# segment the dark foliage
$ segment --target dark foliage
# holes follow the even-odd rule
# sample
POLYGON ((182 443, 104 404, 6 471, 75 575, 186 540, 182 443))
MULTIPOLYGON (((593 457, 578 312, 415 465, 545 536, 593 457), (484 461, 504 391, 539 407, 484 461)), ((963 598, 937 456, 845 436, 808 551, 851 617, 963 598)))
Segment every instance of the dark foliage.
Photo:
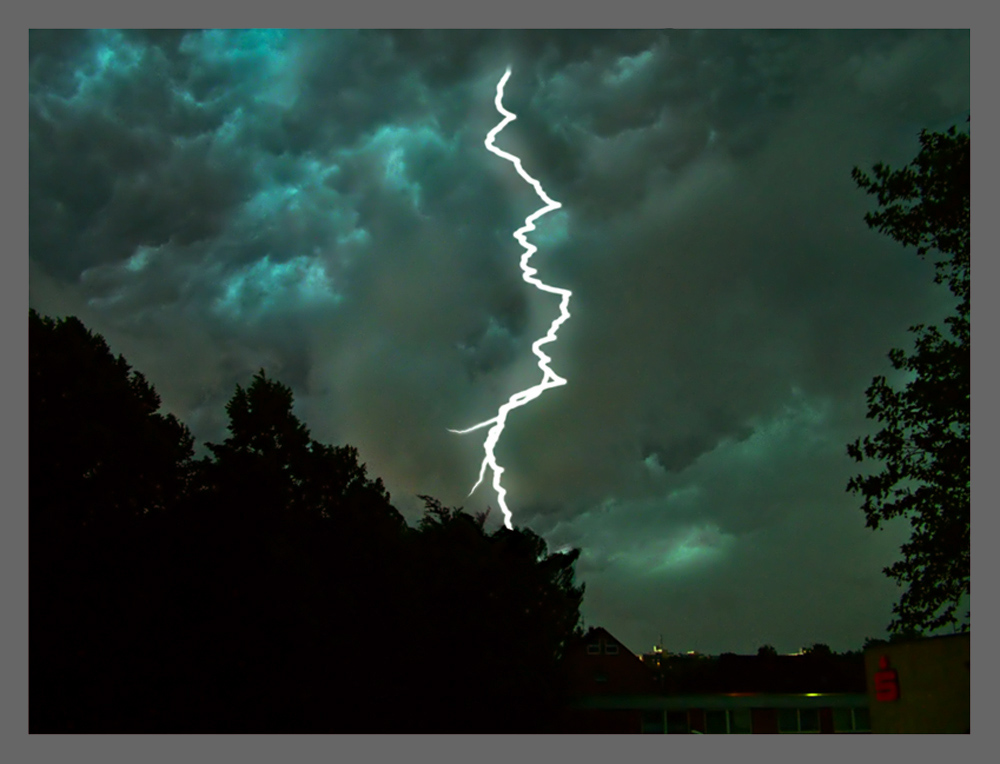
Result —
POLYGON ((826 659, 832 657, 833 653, 830 647, 823 643, 816 643, 802 651, 804 655, 809 656, 813 659, 826 659))
POLYGON ((796 655, 784 655, 758 650, 757 655, 739 655, 727 653, 717 656, 700 656, 672 655, 665 659, 656 670, 664 691, 669 694, 732 693, 762 692, 773 693, 841 692, 862 693, 867 689, 863 655, 859 653, 835 654, 831 652, 796 655))
POLYGON ((417 530, 406 526, 380 479, 370 479, 354 448, 323 445, 294 417, 292 390, 260 372, 228 402, 229 436, 220 444, 207 444, 212 456, 193 463, 191 435, 174 419, 156 413, 160 400, 145 380, 75 319, 56 322, 31 314, 31 494, 30 730, 40 732, 546 732, 564 698, 559 661, 578 623, 582 588, 573 587, 574 554, 547 555, 544 542, 528 530, 485 531, 485 516, 473 517, 424 496, 428 511, 417 530))
POLYGON ((970 158, 971 138, 952 127, 945 133, 920 133, 921 151, 908 167, 895 171, 879 163, 873 168, 874 180, 855 168, 852 175, 861 188, 876 196, 880 210, 865 216, 869 226, 907 246, 915 246, 921 258, 933 249, 942 256, 936 262, 935 283, 945 283, 958 300, 954 313, 945 320, 947 331, 918 324, 910 329, 916 336, 914 353, 893 348, 888 357, 894 369, 912 374, 912 380, 900 391, 892 388, 884 376, 877 376, 867 391, 868 416, 883 425, 878 433, 850 443, 846 452, 857 461, 881 462, 881 471, 851 478, 846 489, 862 495, 869 528, 877 529, 881 521, 907 516, 913 529, 910 541, 902 546, 903 559, 885 569, 885 573, 907 589, 894 609, 890 630, 931 630, 959 622, 955 612, 963 597, 970 594, 970 158))
POLYGON ((182 492, 188 461, 193 453, 193 440, 188 430, 171 415, 157 414, 161 400, 140 372, 133 371, 122 356, 114 357, 102 337, 90 333, 76 317, 57 321, 41 317, 33 310, 29 312, 29 401, 31 436, 29 443, 29 478, 31 506, 48 533, 73 534, 86 527, 123 525, 133 518, 165 508, 182 492))
POLYGON ((560 664, 569 640, 577 627, 583 588, 573 586, 573 567, 580 553, 547 554, 545 541, 529 530, 500 528, 491 534, 484 533, 484 516, 474 518, 458 510, 445 508, 435 499, 423 495, 427 510, 410 549, 409 601, 418 607, 407 612, 407 660, 418 669, 419 681, 410 684, 420 693, 405 705, 412 710, 411 730, 444 731, 454 722, 440 717, 440 708, 454 708, 461 730, 484 732, 503 728, 542 733, 565 698, 561 694, 560 664), (459 639, 446 643, 437 640, 442 628, 459 639), (469 676, 474 676, 475 692, 469 695, 469 676), (420 656, 438 656, 430 661, 420 656))
POLYGON ((123 648, 134 636, 118 617, 130 596, 137 565, 148 565, 135 541, 184 493, 192 451, 191 433, 173 417, 159 414, 160 398, 140 373, 133 371, 121 356, 114 357, 102 338, 91 333, 75 317, 57 321, 29 312, 29 549, 30 689, 32 728, 65 728, 73 722, 69 708, 84 709, 118 693, 116 670, 109 666, 97 668, 103 657, 123 648), (91 627, 103 619, 102 630, 91 627))
POLYGON ((923 635, 920 629, 909 627, 907 628, 901 628, 890 634, 888 639, 867 637, 865 639, 861 651, 862 652, 874 646, 890 644, 894 644, 907 641, 922 639, 923 635))

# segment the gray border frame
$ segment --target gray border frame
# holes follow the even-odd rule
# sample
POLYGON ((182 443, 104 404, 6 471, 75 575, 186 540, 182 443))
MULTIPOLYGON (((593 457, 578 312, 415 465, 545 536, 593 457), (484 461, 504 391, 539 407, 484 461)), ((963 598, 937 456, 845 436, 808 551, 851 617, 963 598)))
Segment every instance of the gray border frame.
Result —
MULTIPOLYGON (((182 756, 206 761, 237 757, 242 762, 269 762, 292 755, 313 757, 343 754, 350 761, 382 761, 404 758, 468 761, 502 761, 527 753, 574 761, 633 760, 689 754, 718 757, 838 762, 859 754, 866 760, 938 761, 965 757, 990 745, 973 743, 970 737, 925 736, 917 740, 866 736, 824 736, 824 745, 818 748, 809 736, 775 736, 751 741, 711 735, 715 743, 653 735, 614 739, 609 736, 569 736, 528 740, 520 736, 494 737, 487 742, 472 736, 197 736, 27 735, 27 551, 26 450, 19 445, 27 438, 27 379, 18 363, 4 369, 4 415, 9 447, 2 471, 9 498, 2 534, 6 575, 3 580, 11 615, 3 621, 5 652, 5 732, 9 760, 175 761, 182 756)), ((3 46, 7 86, 22 86, 27 56, 27 37, 18 23, 25 19, 27 27, 328 27, 467 27, 701 27, 758 28, 850 27, 973 28, 989 18, 980 3, 901 3, 885 0, 816 5, 784 0, 750 4, 738 1, 664 4, 635 0, 610 4, 578 3, 567 16, 565 2, 472 3, 438 2, 433 4, 404 2, 241 4, 235 14, 231 2, 184 2, 167 6, 117 2, 81 3, 61 1, 17 5, 3 26, 10 43, 3 46)), ((4 262, 4 327, 22 358, 27 346, 26 293, 19 292, 27 277, 26 242, 26 197, 21 186, 13 189, 9 231, 17 231, 4 262)), ((972 680, 974 729, 988 731, 989 678, 995 673, 993 651, 981 651, 972 680)), ((977 449, 973 456, 973 470, 986 475, 987 455, 994 455, 995 404, 978 397, 975 406, 977 449)), ((6 181, 25 179, 24 122, 14 125, 10 108, 4 130, 18 141, 7 141, 6 181)), ((978 581, 992 581, 997 562, 980 540, 973 564, 978 581)), ((982 352, 972 363, 977 390, 988 390, 996 365, 982 352)), ((983 212, 993 207, 985 172, 974 173, 974 207, 983 212)), ((992 257, 977 263, 977 296, 982 298, 997 266, 992 257)), ((979 539, 989 538, 997 521, 994 513, 974 511, 979 539)), ((977 126, 990 136, 995 110, 989 98, 977 110, 977 126)), ((996 70, 986 66, 995 46, 974 47, 972 72, 996 70)), ((977 303, 977 325, 991 327, 997 304, 979 299, 977 303)), ((977 167, 993 167, 995 150, 990 142, 978 144, 977 167)), ((992 644, 994 624, 982 614, 976 630, 982 644, 992 644)), ((987 491, 973 487, 973 497, 982 499, 987 491)))

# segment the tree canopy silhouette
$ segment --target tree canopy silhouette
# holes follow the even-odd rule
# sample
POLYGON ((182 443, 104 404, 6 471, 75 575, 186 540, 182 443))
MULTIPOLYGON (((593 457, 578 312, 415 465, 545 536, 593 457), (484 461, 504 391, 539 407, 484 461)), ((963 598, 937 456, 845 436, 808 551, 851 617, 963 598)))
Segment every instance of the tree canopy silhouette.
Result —
POLYGON ((116 664, 108 665, 106 658, 123 649, 134 633, 119 617, 132 595, 141 604, 141 594, 129 590, 138 580, 144 529, 176 505, 186 488, 194 442, 188 430, 171 415, 158 414, 160 400, 152 386, 119 355, 114 357, 103 338, 90 332, 76 317, 54 320, 30 311, 29 319, 29 591, 31 726, 46 729, 80 729, 89 704, 99 705, 118 691, 116 664))
POLYGON ((164 509, 182 493, 189 460, 193 453, 193 440, 188 429, 172 415, 159 414, 160 397, 140 372, 132 370, 122 355, 114 357, 103 338, 90 332, 74 316, 57 321, 29 310, 29 399, 30 421, 29 456, 29 488, 34 518, 47 526, 34 525, 33 532, 56 531, 70 532, 88 526, 122 522, 145 513, 164 509))
POLYGON ((431 715, 414 727, 429 731, 446 731, 448 725, 435 718, 438 708, 452 708, 461 729, 472 732, 513 730, 542 732, 564 700, 560 665, 569 640, 579 632, 579 608, 585 588, 573 586, 573 568, 580 551, 548 554, 545 541, 528 529, 499 528, 490 534, 485 529, 485 515, 473 517, 457 509, 443 507, 438 500, 422 495, 426 510, 413 544, 409 601, 418 607, 406 616, 412 646, 430 645, 436 658, 429 659, 423 647, 411 654, 416 666, 422 663, 420 681, 413 684, 426 698, 429 692, 435 702, 427 708, 431 715), (451 642, 434 643, 442 630, 455 636, 451 642))
POLYGON ((912 354, 894 348, 888 355, 893 368, 913 375, 902 391, 891 387, 884 376, 877 376, 867 391, 868 417, 884 425, 876 435, 858 439, 847 446, 847 453, 857 461, 881 462, 881 471, 851 477, 846 490, 862 495, 868 526, 876 530, 883 521, 902 516, 908 517, 913 529, 910 540, 901 547, 903 559, 884 569, 885 574, 907 587, 893 610, 895 617, 889 627, 891 631, 938 628, 960 622, 955 611, 970 588, 970 135, 951 128, 945 133, 920 132, 921 151, 910 165, 898 171, 876 163, 873 179, 855 167, 852 174, 859 187, 876 196, 880 209, 864 216, 869 226, 907 246, 915 246, 921 258, 933 249, 942 256, 935 263, 935 283, 945 283, 958 301, 953 314, 946 318, 947 333, 934 326, 916 325, 909 329, 917 336, 912 354))
POLYGON ((38 732, 547 732, 564 698, 559 661, 578 624, 583 589, 572 582, 577 552, 548 555, 544 541, 527 529, 487 531, 485 514, 474 517, 425 496, 426 513, 416 529, 406 524, 379 478, 370 478, 354 447, 320 444, 295 415, 292 390, 260 371, 230 398, 228 437, 208 446, 209 455, 194 462, 190 432, 174 418, 157 413, 159 399, 151 385, 75 318, 54 321, 31 312, 31 491, 30 730, 38 732))
POLYGON ((827 659, 834 655, 834 653, 828 645, 824 643, 814 643, 814 644, 804 649, 803 653, 814 658, 823 659, 827 659))
POLYGON ((365 465, 358 462, 358 450, 351 446, 328 446, 312 439, 309 430, 293 413, 293 395, 291 389, 277 381, 268 379, 264 370, 259 370, 246 390, 238 385, 226 408, 230 420, 228 437, 220 444, 207 443, 212 456, 198 462, 196 486, 214 496, 213 501, 242 509, 271 507, 277 512, 304 517, 334 519, 339 525, 357 532, 378 528, 387 533, 399 533, 405 524, 401 515, 391 505, 389 495, 380 478, 369 479, 365 465))

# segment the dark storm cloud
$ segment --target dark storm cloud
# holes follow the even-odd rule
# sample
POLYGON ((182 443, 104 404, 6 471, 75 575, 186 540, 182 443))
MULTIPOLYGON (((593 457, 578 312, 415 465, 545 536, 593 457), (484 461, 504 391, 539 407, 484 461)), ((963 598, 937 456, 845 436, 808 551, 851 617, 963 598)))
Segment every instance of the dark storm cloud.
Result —
POLYGON ((813 640, 848 649, 883 628, 895 590, 880 577, 903 536, 899 528, 873 536, 844 486, 850 470, 842 445, 865 430, 863 391, 912 323, 936 319, 945 309, 924 263, 865 229, 869 201, 851 183, 850 167, 905 163, 916 153, 916 132, 963 122, 969 106, 969 35, 960 31, 360 31, 218 31, 31 32, 29 50, 30 300, 42 313, 77 314, 152 379, 166 402, 205 441, 223 437, 225 400, 261 366, 294 388, 299 413, 321 441, 353 443, 411 519, 421 492, 476 510, 496 501, 487 488, 465 499, 479 471, 485 430, 460 437, 447 432, 489 418, 509 395, 541 379, 530 347, 558 314, 556 302, 521 281, 513 232, 541 203, 507 163, 486 151, 482 141, 499 119, 493 103, 497 79, 511 65, 503 103, 519 117, 497 138, 564 208, 538 221, 534 265, 546 282, 572 289, 571 317, 547 351, 569 384, 512 413, 498 451, 514 519, 544 533, 553 546, 581 545, 588 621, 604 624, 636 650, 664 632, 671 647, 747 651, 766 640, 785 650, 813 640), (856 603, 842 613, 830 601, 856 603))

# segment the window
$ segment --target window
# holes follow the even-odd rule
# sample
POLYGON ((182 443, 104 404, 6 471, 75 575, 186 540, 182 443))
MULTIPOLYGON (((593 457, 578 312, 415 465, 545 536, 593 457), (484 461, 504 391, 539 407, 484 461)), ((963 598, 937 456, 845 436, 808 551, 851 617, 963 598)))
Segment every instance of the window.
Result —
POLYGON ((594 674, 594 680, 599 683, 604 683, 608 682, 608 675, 604 672, 599 671, 594 674))
POLYGON ((729 731, 728 712, 724 710, 707 710, 705 713, 706 733, 711 734, 727 734, 729 731))
POLYGON ((820 732, 819 709, 799 709, 799 732, 820 732))
POLYGON ((778 728, 780 733, 818 733, 820 729, 818 709, 778 709, 778 728))
POLYGON ((853 732, 853 718, 852 709, 848 708, 834 708, 832 711, 834 727, 834 732, 853 732))
POLYGON ((780 733, 793 733, 798 732, 798 718, 796 709, 779 709, 778 714, 778 728, 780 733))
POLYGON ((669 711, 667 714, 667 734, 690 734, 690 729, 687 711, 669 711))
POLYGON ((642 732, 648 734, 663 734, 665 730, 665 715, 663 711, 659 710, 652 710, 648 711, 644 711, 642 717, 642 732))
POLYGON ((706 734, 749 734, 751 730, 751 716, 750 709, 733 709, 729 710, 705 710, 706 734))
POLYGON ((868 707, 861 707, 852 709, 854 721, 854 730, 857 732, 870 732, 871 730, 870 713, 868 707))
POLYGON ((599 643, 593 643, 587 645, 587 655, 597 655, 601 653, 601 648, 599 643))
POLYGON ((605 643, 605 654, 612 655, 617 655, 619 651, 618 649, 618 645, 613 643, 605 643))
POLYGON ((870 732, 870 717, 868 708, 833 708, 834 731, 838 733, 865 732, 870 732))
POLYGON ((751 710, 748 708, 734 709, 728 712, 729 716, 730 733, 735 734, 750 734, 752 730, 751 715, 751 710))

